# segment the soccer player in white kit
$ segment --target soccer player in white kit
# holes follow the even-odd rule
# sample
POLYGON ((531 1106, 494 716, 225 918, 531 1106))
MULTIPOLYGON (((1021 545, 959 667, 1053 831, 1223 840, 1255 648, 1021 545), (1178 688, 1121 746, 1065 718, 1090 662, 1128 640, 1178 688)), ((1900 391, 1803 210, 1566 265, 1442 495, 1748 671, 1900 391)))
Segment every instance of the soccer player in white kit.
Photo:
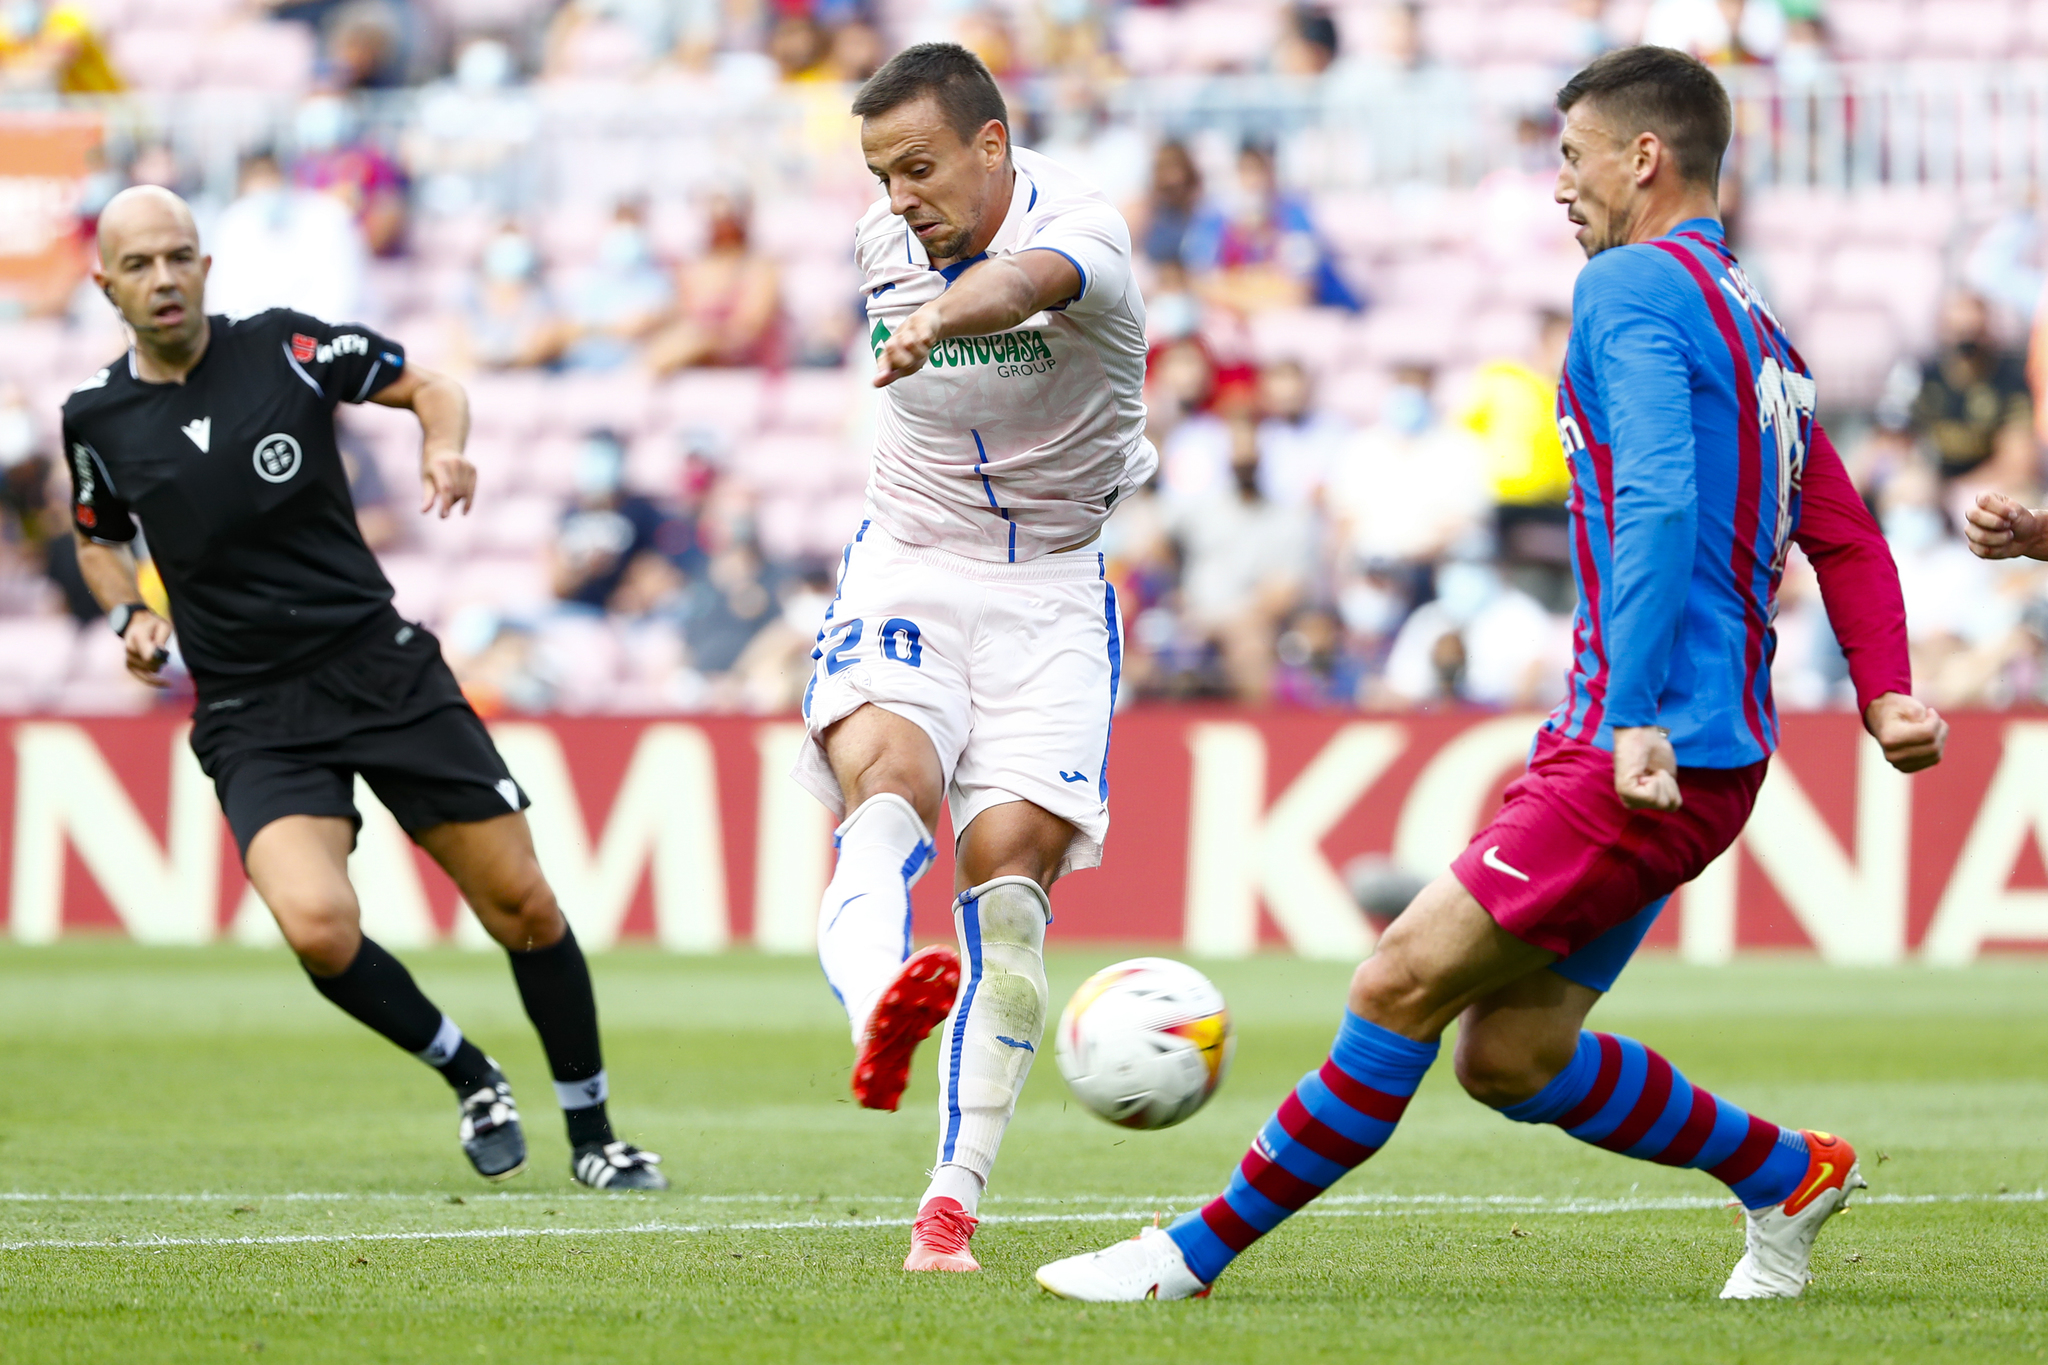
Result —
POLYGON ((1121 662, 1120 612, 1094 541, 1113 506, 1152 477, 1158 458, 1144 436, 1145 318, 1124 220, 1096 190, 1042 156, 1010 146, 1004 100, 983 63, 957 44, 923 44, 901 52, 863 86, 855 101, 866 162, 888 193, 863 216, 855 236, 881 403, 864 521, 843 554, 837 592, 820 633, 803 708, 810 737, 794 776, 839 816, 837 865, 820 907, 819 956, 829 983, 848 1011, 857 1052, 852 1089, 866 1107, 895 1109, 916 1044, 941 1022, 939 1147, 905 1269, 977 1271, 969 1246, 979 1198, 1040 1040, 1048 1001, 1041 953, 1055 878, 1099 863, 1108 824, 1106 763, 1121 662), (932 862, 941 798, 949 802, 956 837, 955 921, 960 947, 910 951, 910 889, 932 862))

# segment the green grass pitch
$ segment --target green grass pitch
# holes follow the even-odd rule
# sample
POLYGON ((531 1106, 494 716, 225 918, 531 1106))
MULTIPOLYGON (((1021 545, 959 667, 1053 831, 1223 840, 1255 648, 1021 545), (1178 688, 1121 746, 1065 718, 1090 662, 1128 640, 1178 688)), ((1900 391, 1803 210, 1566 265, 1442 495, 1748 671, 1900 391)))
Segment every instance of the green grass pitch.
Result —
MULTIPOLYGON (((504 1190, 474 1179, 455 1148, 453 1104, 440 1081, 331 1009, 283 954, 80 942, 51 949, 0 948, 0 1361, 615 1361, 1890 1361, 2039 1359, 2048 1348, 2048 964, 2006 960, 1963 972, 1833 970, 1782 960, 1708 971, 1645 959, 1595 1015, 1596 1025, 1641 1036, 1700 1082, 1776 1120, 1846 1133, 1861 1147, 1871 1195, 1823 1233, 1808 1294, 1798 1303, 1722 1304, 1714 1298, 1741 1240, 1714 1182, 1585 1148, 1555 1131, 1511 1125, 1466 1100, 1440 1065, 1387 1150, 1242 1260, 1208 1301, 1089 1307, 1046 1298, 1030 1278, 1040 1261, 1103 1244, 1215 1190, 1270 1107, 1326 1050, 1347 970, 1279 958, 1210 965, 1239 1020, 1237 1066, 1215 1102, 1184 1127, 1155 1135, 1115 1130, 1072 1104, 1049 1058, 1033 1074, 983 1212, 981 1276, 905 1276, 899 1269, 934 1132, 929 1047, 900 1114, 861 1112, 845 1095, 850 1050, 838 1011, 810 961, 614 953, 595 962, 621 1132, 664 1154, 678 1189, 663 1197, 599 1196, 573 1187, 541 1057, 497 955, 409 953, 422 984, 504 1063, 525 1106, 533 1164, 504 1190)), ((1050 967, 1056 1001, 1115 953, 1056 953, 1050 967)))

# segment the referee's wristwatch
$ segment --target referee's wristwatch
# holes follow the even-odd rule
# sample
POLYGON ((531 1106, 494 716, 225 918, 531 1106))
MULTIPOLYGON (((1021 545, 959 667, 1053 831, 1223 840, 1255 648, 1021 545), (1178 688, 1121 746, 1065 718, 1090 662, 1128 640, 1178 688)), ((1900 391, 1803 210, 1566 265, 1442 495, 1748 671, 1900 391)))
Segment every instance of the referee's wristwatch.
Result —
POLYGON ((148 612, 152 610, 147 603, 138 601, 115 606, 108 614, 109 623, 117 636, 125 639, 126 632, 136 615, 142 612, 148 612))

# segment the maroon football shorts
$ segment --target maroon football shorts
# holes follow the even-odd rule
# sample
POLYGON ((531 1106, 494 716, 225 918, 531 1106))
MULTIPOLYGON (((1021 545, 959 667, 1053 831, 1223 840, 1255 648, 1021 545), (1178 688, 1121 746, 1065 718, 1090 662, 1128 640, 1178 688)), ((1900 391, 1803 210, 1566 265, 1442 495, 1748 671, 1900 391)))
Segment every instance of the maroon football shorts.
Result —
POLYGON ((1670 813, 1627 809, 1615 791, 1612 752, 1541 730, 1527 771, 1506 788, 1500 810, 1451 866, 1452 873, 1505 931, 1534 946, 1566 956, 1694 878, 1735 840, 1747 820, 1769 760, 1736 769, 1679 769, 1682 808, 1670 813))

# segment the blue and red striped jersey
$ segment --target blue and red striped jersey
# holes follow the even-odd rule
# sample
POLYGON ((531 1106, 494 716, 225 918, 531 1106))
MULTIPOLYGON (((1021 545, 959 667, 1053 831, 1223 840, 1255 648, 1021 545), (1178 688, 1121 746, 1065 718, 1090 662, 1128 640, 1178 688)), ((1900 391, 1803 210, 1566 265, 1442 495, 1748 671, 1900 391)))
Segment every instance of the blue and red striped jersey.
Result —
POLYGON ((1568 695, 1545 723, 1553 731, 1611 749, 1613 728, 1656 724, 1668 728, 1681 767, 1730 768, 1756 763, 1774 751, 1779 736, 1770 683, 1776 591, 1800 515, 1800 488, 1812 432, 1816 388, 1810 372, 1726 245, 1719 222, 1695 218, 1658 240, 1606 250, 1588 261, 1575 286, 1573 326, 1559 394, 1559 426, 1572 471, 1571 516, 1574 572, 1579 592, 1568 695))

